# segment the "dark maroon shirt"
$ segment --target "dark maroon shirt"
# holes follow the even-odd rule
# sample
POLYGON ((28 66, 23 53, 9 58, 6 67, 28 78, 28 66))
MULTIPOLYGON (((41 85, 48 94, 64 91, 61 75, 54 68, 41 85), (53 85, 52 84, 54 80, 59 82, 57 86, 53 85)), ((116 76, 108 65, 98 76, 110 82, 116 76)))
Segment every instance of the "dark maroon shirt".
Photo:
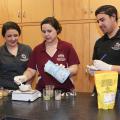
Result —
POLYGON ((64 91, 68 91, 75 88, 74 87, 74 86, 71 81, 69 77, 64 83, 60 84, 62 83, 59 82, 53 77, 47 73, 44 72, 44 68, 45 64, 48 60, 50 60, 56 64, 56 63, 58 64, 62 64, 66 67, 76 64, 80 64, 79 59, 74 49, 71 44, 61 40, 59 40, 58 43, 57 50, 53 56, 54 57, 49 56, 46 52, 45 43, 45 41, 37 46, 37 47, 34 48, 33 52, 29 61, 28 67, 33 69, 38 70, 39 74, 41 77, 41 78, 38 83, 36 89, 40 90, 41 91, 45 86, 46 85, 50 85, 50 84, 55 86, 56 89, 62 89, 64 91))

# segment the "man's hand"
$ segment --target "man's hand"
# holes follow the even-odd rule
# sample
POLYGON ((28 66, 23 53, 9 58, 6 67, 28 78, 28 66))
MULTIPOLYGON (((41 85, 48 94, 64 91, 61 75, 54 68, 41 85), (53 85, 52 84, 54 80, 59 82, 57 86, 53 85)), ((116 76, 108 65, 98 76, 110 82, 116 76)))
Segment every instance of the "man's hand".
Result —
POLYGON ((22 83, 27 81, 27 77, 25 75, 21 75, 19 76, 15 76, 14 78, 14 82, 19 85, 22 84, 22 83))
POLYGON ((93 63, 95 67, 99 70, 111 70, 112 69, 112 65, 106 63, 100 60, 94 60, 93 63))
POLYGON ((93 76, 95 71, 98 70, 95 66, 91 65, 87 65, 87 72, 92 76, 93 76))

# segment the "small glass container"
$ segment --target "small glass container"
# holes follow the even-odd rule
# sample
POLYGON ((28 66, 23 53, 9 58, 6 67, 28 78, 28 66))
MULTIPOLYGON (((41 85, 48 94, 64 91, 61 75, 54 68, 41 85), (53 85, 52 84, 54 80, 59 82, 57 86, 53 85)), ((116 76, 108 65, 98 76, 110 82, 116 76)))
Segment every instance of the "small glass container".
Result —
POLYGON ((49 90, 45 89, 43 89, 43 100, 50 100, 50 94, 49 90))
POLYGON ((4 98, 3 97, 3 87, 0 87, 0 99, 4 98))
POLYGON ((61 90, 55 90, 55 100, 61 100, 61 90))
POLYGON ((47 91, 48 89, 51 99, 54 95, 54 85, 46 85, 45 88, 47 91))

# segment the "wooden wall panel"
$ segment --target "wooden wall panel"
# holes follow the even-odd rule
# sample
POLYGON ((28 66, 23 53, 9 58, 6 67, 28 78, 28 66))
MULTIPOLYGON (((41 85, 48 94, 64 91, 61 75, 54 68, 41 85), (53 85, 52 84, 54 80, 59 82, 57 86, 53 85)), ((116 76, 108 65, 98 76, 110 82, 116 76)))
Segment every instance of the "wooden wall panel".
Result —
MULTIPOLYGON (((90 59, 89 58, 90 62, 89 64, 92 65, 92 61, 93 51, 96 40, 102 36, 102 34, 99 28, 97 23, 89 23, 90 25, 90 39, 89 37, 90 42, 89 49, 90 47, 89 51, 90 59)), ((90 90, 93 91, 94 85, 94 77, 92 76, 91 75, 89 79, 91 84, 90 85, 90 90)))
POLYGON ((1 27, 0 30, 0 46, 4 43, 3 36, 2 38, 1 31, 1 27))
POLYGON ((21 22, 21 0, 0 0, 0 24, 1 24, 9 20, 10 21, 15 21, 19 23, 21 22))
POLYGON ((100 29, 99 28, 97 23, 90 23, 90 54, 89 52, 90 56, 90 63, 92 63, 93 50, 96 40, 98 39, 103 35, 100 29))
POLYGON ((22 22, 39 22, 46 17, 51 16, 53 16, 53 0, 22 0, 22 22))
POLYGON ((75 20, 84 19, 88 19, 89 15, 88 17, 89 11, 89 0, 54 0, 54 16, 58 18, 60 20, 75 20))
POLYGON ((29 45, 33 48, 37 45, 43 41, 41 35, 41 33, 40 26, 24 26, 22 29, 22 36, 23 42, 24 44, 28 44, 29 45))
POLYGON ((88 19, 95 19, 95 14, 94 16, 95 11, 99 6, 104 5, 114 5, 117 9, 119 13, 119 18, 120 16, 120 0, 90 0, 90 18, 88 19))
POLYGON ((79 71, 77 76, 75 77, 74 78, 74 83, 77 91, 82 91, 86 92, 90 91, 90 85, 89 76, 86 74, 85 69, 87 64, 89 64, 89 24, 85 23, 87 24, 76 24, 74 23, 70 24, 66 23, 64 24, 63 22, 62 27, 63 25, 63 30, 60 36, 60 38, 61 38, 66 41, 71 42, 74 47, 79 57, 81 63, 79 67, 79 71))

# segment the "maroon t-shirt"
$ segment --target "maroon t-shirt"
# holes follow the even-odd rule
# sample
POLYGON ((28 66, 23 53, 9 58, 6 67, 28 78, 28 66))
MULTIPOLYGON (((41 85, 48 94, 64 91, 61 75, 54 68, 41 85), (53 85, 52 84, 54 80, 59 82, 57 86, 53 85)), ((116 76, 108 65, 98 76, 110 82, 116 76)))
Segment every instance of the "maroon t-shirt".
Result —
POLYGON ((57 50, 53 56, 54 57, 49 56, 46 52, 45 43, 45 41, 37 46, 38 47, 35 47, 30 58, 29 62, 28 67, 33 69, 38 70, 39 74, 41 77, 41 78, 38 83, 36 89, 40 90, 41 91, 45 86, 46 85, 50 85, 50 84, 55 86, 56 89, 62 89, 64 91, 68 91, 75 88, 74 87, 74 86, 71 81, 69 77, 63 84, 62 82, 62 84, 55 79, 55 78, 48 74, 49 73, 44 72, 44 68, 45 64, 48 60, 50 60, 56 64, 56 63, 58 64, 62 64, 66 67, 76 64, 80 64, 79 59, 74 49, 71 44, 61 40, 59 40, 58 43, 57 50))

